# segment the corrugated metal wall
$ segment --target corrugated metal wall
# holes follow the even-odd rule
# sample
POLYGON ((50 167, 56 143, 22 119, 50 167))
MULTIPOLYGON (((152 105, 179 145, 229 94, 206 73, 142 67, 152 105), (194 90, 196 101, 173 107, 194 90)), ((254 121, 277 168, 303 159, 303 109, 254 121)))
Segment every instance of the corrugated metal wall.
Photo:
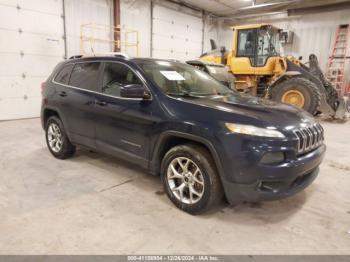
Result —
MULTIPOLYGON (((284 47, 285 54, 290 54, 296 56, 303 56, 303 60, 305 63, 308 59, 309 54, 313 53, 317 55, 322 69, 325 70, 332 47, 337 26, 341 24, 350 24, 350 10, 344 10, 340 11, 306 15, 283 22, 275 23, 277 26, 294 31, 294 39, 292 44, 286 45, 284 47)), ((348 55, 350 52, 350 46, 349 44, 348 55)))

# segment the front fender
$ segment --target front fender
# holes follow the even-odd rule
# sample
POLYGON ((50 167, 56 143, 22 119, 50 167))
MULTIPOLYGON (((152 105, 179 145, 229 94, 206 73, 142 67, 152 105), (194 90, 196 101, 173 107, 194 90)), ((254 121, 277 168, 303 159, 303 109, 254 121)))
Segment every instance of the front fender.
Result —
POLYGON ((154 174, 158 174, 159 172, 161 161, 161 157, 162 149, 168 139, 175 138, 182 138, 191 141, 196 142, 201 144, 207 148, 211 154, 213 158, 219 173, 220 177, 222 177, 223 171, 219 156, 213 144, 208 140, 202 137, 195 135, 181 132, 172 130, 167 130, 160 134, 159 138, 154 146, 151 158, 150 165, 150 171, 154 174))

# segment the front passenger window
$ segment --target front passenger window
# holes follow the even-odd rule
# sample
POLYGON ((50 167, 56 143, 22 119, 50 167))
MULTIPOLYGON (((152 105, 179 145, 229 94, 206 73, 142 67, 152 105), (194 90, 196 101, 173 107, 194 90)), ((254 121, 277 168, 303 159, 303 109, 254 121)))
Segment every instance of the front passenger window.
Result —
POLYGON ((121 87, 132 84, 142 84, 141 80, 140 80, 130 68, 120 63, 106 63, 103 76, 102 93, 113 96, 120 97, 120 91, 121 87))

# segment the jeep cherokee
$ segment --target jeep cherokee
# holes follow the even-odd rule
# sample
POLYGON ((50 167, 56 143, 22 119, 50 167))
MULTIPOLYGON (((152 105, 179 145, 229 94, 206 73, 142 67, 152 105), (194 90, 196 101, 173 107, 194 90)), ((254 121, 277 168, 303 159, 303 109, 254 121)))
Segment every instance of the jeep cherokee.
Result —
POLYGON ((121 55, 90 57, 74 57, 59 64, 44 84, 41 115, 42 125, 45 130, 48 149, 55 158, 64 159, 72 156, 79 145, 124 159, 141 166, 154 175, 160 175, 165 191, 172 202, 179 208, 192 214, 203 212, 211 207, 225 196, 229 203, 236 204, 245 201, 258 201, 278 199, 293 195, 310 185, 316 177, 326 149, 323 143, 323 128, 307 112, 291 106, 240 94, 230 89, 203 72, 189 65, 171 60, 128 58, 121 55))

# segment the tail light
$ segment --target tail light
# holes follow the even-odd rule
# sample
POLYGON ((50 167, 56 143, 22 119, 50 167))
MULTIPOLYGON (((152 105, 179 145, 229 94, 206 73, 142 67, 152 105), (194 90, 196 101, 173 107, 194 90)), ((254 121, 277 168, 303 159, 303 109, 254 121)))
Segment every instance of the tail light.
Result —
POLYGON ((41 85, 41 94, 43 95, 44 92, 46 87, 46 82, 42 82, 41 85))

